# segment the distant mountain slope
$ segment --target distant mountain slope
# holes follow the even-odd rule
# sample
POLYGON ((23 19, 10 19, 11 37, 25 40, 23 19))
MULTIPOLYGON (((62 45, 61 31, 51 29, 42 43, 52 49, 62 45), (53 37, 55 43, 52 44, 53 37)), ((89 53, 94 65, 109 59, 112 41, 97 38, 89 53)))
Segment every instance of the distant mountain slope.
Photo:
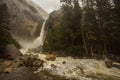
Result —
POLYGON ((42 25, 44 21, 48 16, 48 15, 43 9, 39 7, 34 3, 30 0, 2 0, 8 7, 8 8, 10 15, 10 21, 11 31, 13 35, 18 37, 22 39, 33 39, 39 36, 42 25))

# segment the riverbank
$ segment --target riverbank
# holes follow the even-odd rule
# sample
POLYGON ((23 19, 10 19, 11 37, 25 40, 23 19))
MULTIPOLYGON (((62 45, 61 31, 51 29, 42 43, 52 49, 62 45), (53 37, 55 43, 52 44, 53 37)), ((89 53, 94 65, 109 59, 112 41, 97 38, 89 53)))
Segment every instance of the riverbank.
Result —
POLYGON ((4 71, 0 73, 0 80, 119 80, 120 78, 120 68, 113 67, 109 68, 107 68, 107 67, 104 60, 88 59, 82 59, 76 58, 76 59, 72 57, 68 56, 69 57, 55 57, 55 59, 53 60, 46 60, 46 54, 35 53, 33 52, 29 52, 26 50, 25 50, 21 52, 25 55, 19 60, 1 60, 0 65, 0 69, 4 71), (23 64, 18 66, 18 61, 20 65, 21 64, 23 64), (1 69, 1 67, 3 68, 5 69, 1 69), (17 64, 17 68, 16 66, 17 64), (29 57, 30 56, 32 57, 29 57), (44 62, 41 62, 42 61, 44 62), (24 63, 21 63, 22 62, 24 63))

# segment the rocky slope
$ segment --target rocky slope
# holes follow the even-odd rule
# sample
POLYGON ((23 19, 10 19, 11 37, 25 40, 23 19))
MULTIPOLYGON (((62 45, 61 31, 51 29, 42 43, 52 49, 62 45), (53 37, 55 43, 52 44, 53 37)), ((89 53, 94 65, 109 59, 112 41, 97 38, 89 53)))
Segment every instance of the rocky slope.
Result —
POLYGON ((11 31, 15 37, 16 36, 18 37, 16 38, 27 39, 33 39, 39 36, 40 35, 40 31, 45 18, 49 15, 42 9, 35 4, 30 0, 2 0, 8 7, 8 8, 10 15, 10 19, 11 31))

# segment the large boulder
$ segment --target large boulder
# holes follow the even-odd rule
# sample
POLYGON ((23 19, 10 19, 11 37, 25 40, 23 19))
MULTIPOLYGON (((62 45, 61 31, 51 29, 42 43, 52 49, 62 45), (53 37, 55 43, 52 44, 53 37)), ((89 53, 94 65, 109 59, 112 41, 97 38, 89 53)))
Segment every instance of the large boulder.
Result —
POLYGON ((107 60, 106 62, 105 60, 106 67, 109 68, 113 67, 113 61, 109 60, 107 60))
POLYGON ((35 55, 24 55, 22 58, 23 61, 25 66, 28 67, 26 66, 35 67, 43 67, 44 61, 37 58, 39 57, 35 55))
POLYGON ((3 69, 5 70, 2 72, 7 73, 13 72, 13 68, 11 67, 7 67, 9 68, 3 69))
POLYGON ((6 61, 0 62, 0 73, 8 73, 13 71, 13 66, 14 62, 9 60, 10 61, 6 61))
POLYGON ((22 54, 19 50, 20 49, 17 49, 14 45, 10 44, 6 46, 6 50, 4 51, 7 51, 3 54, 4 56, 4 58, 11 59, 15 59, 23 55, 22 54))
POLYGON ((26 67, 27 66, 31 66, 32 67, 33 66, 33 62, 34 62, 33 58, 32 58, 28 55, 24 55, 23 57, 23 61, 26 67))
POLYGON ((18 68, 24 66, 25 66, 24 62, 22 58, 23 57, 18 57, 20 58, 16 58, 14 61, 15 63, 14 67, 18 68))

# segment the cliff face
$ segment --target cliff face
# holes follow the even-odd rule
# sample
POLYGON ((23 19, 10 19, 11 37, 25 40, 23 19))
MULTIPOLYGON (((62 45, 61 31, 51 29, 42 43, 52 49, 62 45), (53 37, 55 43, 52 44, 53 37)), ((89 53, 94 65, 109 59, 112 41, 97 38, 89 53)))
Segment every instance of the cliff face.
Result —
POLYGON ((53 29, 58 22, 60 22, 60 18, 62 14, 62 10, 56 10, 52 12, 49 16, 49 17, 46 22, 45 29, 48 30, 53 29))
POLYGON ((10 14, 10 20, 11 32, 13 35, 14 36, 18 37, 22 39, 33 39, 39 36, 40 35, 40 31, 43 23, 45 19, 48 15, 44 10, 39 7, 30 0, 3 0, 4 4, 5 2, 8 8, 8 10, 10 14))

